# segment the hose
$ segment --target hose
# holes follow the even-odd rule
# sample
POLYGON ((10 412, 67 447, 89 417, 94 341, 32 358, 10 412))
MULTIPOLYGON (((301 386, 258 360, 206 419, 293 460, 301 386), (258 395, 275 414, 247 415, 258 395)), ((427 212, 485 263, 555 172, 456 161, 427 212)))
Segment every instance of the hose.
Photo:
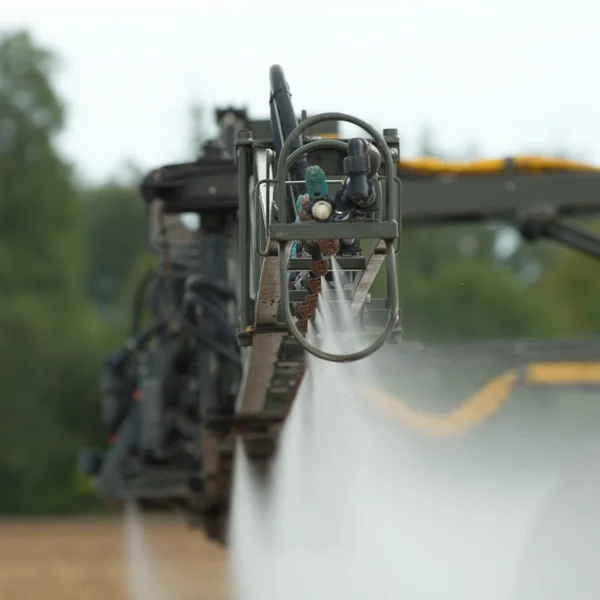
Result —
POLYGON ((222 333, 229 343, 237 344, 237 337, 235 331, 226 315, 220 306, 210 300, 199 295, 188 292, 184 297, 183 304, 183 308, 184 314, 187 314, 187 310, 191 307, 199 306, 209 312, 215 319, 219 328, 219 333, 222 333))
POLYGON ((194 324, 186 318, 181 318, 181 324, 183 327, 195 340, 204 345, 231 362, 241 367, 242 363, 241 357, 237 354, 233 352, 223 344, 215 340, 209 335, 203 332, 194 324))
POLYGON ((237 337, 234 329, 222 307, 219 305, 219 301, 235 301, 235 293, 227 286, 221 282, 209 281, 199 274, 188 276, 184 285, 185 289, 182 306, 181 320, 184 327, 196 340, 236 365, 241 366, 241 358, 239 354, 230 350, 227 345, 234 346, 237 350, 237 337), (198 324, 189 319, 189 308, 199 306, 208 312, 215 318, 217 326, 217 334, 226 339, 225 344, 199 328, 198 324))
MULTIPOLYGON (((241 365, 241 358, 224 345, 207 334, 199 330, 198 326, 187 317, 186 313, 190 306, 197 305, 210 312, 219 324, 219 333, 232 345, 237 345, 237 339, 233 328, 224 312, 216 302, 211 301, 210 296, 214 294, 219 300, 228 301, 235 301, 235 293, 228 287, 222 283, 205 280, 201 275, 187 275, 185 285, 185 290, 182 306, 182 313, 179 319, 183 327, 197 341, 210 348, 228 360, 237 365, 241 365), (206 295, 202 296, 197 291, 204 291, 206 295)), ((163 313, 161 300, 165 277, 157 268, 151 268, 143 276, 134 293, 132 327, 131 339, 125 345, 133 351, 148 342, 151 337, 162 330, 165 325, 165 317, 163 313), (145 293, 152 282, 154 286, 152 294, 152 306, 157 322, 138 334, 140 326, 145 293)), ((185 269, 180 269, 178 265, 174 265, 173 275, 186 276, 185 269)))
POLYGON ((236 295, 234 291, 226 285, 220 282, 206 280, 203 275, 196 274, 186 277, 185 287, 187 290, 198 293, 209 291, 219 296, 222 301, 236 301, 236 295))

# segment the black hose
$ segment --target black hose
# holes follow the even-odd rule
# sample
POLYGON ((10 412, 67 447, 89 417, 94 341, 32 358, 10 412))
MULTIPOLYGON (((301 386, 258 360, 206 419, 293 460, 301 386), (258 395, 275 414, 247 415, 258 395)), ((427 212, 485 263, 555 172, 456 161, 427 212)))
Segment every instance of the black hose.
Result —
POLYGON ((241 357, 230 350, 223 344, 215 340, 209 335, 205 334, 186 318, 185 317, 181 319, 181 323, 185 330, 189 333, 200 343, 211 349, 233 363, 240 366, 242 365, 241 357))
MULTIPOLYGON (((198 341, 235 364, 241 365, 241 358, 218 340, 213 339, 210 335, 202 331, 185 315, 190 306, 197 305, 210 312, 219 325, 218 334, 222 335, 229 344, 236 345, 237 341, 234 329, 223 310, 219 305, 218 301, 235 301, 236 297, 234 292, 227 286, 219 282, 206 280, 200 275, 190 275, 186 279, 180 321, 184 329, 198 341)), ((161 289, 165 282, 165 277, 157 272, 155 267, 146 272, 136 288, 133 305, 132 334, 127 346, 133 349, 144 346, 153 336, 164 328, 165 319, 162 313, 160 299, 161 289), (145 293, 152 282, 154 282, 153 296, 152 301, 153 309, 157 322, 139 333, 145 293)))
POLYGON ((148 327, 140 333, 136 335, 133 339, 136 349, 144 347, 152 338, 155 334, 159 332, 164 326, 164 322, 158 322, 148 327))
POLYGON ((229 344, 237 348, 237 339, 234 328, 219 302, 236 301, 235 293, 226 285, 220 282, 208 280, 197 274, 187 277, 185 284, 185 291, 182 304, 182 322, 189 333, 198 341, 232 362, 241 366, 240 352, 234 353, 225 345, 229 344), (222 343, 211 335, 201 330, 197 323, 192 322, 188 317, 189 307, 199 306, 211 314, 217 325, 217 336, 225 338, 226 343, 222 343))
MULTIPOLYGON (((286 140, 298 124, 289 86, 281 66, 273 65, 270 69, 270 116, 272 133, 274 145, 278 157, 286 140)), ((290 170, 295 180, 304 181, 308 164, 306 155, 298 158, 290 170)), ((293 185, 294 195, 293 202, 298 195, 306 193, 306 184, 293 185)), ((294 151, 302 146, 302 139, 296 139, 292 144, 290 151, 294 151)), ((278 174, 278 177, 285 177, 285 174, 278 174)))
POLYGON ((194 306, 198 305, 210 313, 215 319, 219 328, 219 333, 223 333, 230 343, 235 344, 237 343, 237 338, 234 329, 222 308, 207 298, 188 292, 184 297, 183 306, 184 314, 186 314, 187 310, 190 306, 194 306))
MULTIPOLYGON (((144 275, 136 287, 134 294, 132 311, 131 332, 131 337, 135 336, 141 327, 143 308, 146 294, 150 285, 154 282, 153 299, 153 304, 152 308, 155 316, 160 317, 156 301, 157 288, 161 284, 165 276, 160 267, 151 267, 144 275)), ((180 277, 187 276, 186 269, 175 264, 173 275, 180 277)))
POLYGON ((229 286, 217 281, 211 281, 204 278, 204 276, 196 274, 188 276, 185 283, 186 290, 200 294, 208 290, 219 296, 222 301, 236 301, 236 294, 229 286))

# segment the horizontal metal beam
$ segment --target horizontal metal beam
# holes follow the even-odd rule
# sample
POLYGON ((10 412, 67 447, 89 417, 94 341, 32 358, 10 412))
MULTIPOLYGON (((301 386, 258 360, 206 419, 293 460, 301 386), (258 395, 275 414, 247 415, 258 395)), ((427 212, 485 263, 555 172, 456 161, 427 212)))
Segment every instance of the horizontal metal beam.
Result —
POLYGON ((191 477, 199 475, 196 469, 178 469, 170 472, 164 468, 154 468, 147 466, 136 476, 132 478, 124 477, 120 480, 120 485, 110 487, 99 485, 99 495, 106 498, 123 499, 145 499, 150 500, 184 498, 190 494, 190 488, 189 484, 191 477))
POLYGON ((309 222, 301 222, 290 224, 273 224, 270 228, 271 239, 277 241, 299 241, 313 239, 348 239, 352 238, 365 239, 397 239, 399 235, 398 223, 394 221, 383 222, 377 221, 358 221, 354 222, 323 223, 309 222))
MULTIPOLYGON (((258 139, 263 138, 272 139, 271 123, 269 119, 257 119, 249 121, 248 128, 251 130, 253 137, 258 139)), ((339 137, 339 121, 327 121, 308 129, 307 134, 309 136, 334 136, 339 137)), ((297 121, 299 122, 301 118, 297 117, 297 121)))
MULTIPOLYGON (((365 270, 367 262, 366 261, 366 257, 336 257, 336 262, 341 271, 361 271, 365 270)), ((302 259, 290 259, 288 265, 288 271, 307 271, 311 269, 311 259, 302 259)))
POLYGON ((419 225, 448 222, 463 222, 489 220, 514 220, 521 213, 538 204, 546 204, 555 208, 557 215, 567 215, 600 213, 600 173, 583 173, 579 174, 496 175, 481 177, 465 176, 461 177, 411 178, 405 175, 402 180, 402 225, 419 225))
MULTIPOLYGON (((308 292, 303 290, 294 290, 289 292, 290 300, 292 302, 304 302, 306 298, 308 292)), ((346 300, 350 301, 352 298, 352 290, 343 290, 343 295, 346 300)), ((320 302, 326 302, 321 295, 319 299, 320 302)), ((329 302, 334 303, 338 302, 337 298, 329 302)), ((339 292, 335 292, 336 294, 339 292)))

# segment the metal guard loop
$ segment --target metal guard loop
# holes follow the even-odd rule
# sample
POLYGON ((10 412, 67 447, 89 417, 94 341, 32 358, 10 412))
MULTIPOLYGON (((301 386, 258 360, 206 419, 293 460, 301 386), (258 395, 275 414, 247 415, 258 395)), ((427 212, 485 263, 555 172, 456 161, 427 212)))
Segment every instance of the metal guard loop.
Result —
MULTIPOLYGON (((348 151, 348 143, 340 140, 316 140, 308 143, 293 151, 287 158, 285 164, 285 173, 289 172, 294 164, 299 158, 313 150, 328 148, 336 148, 343 151, 348 151)), ((385 213, 385 206, 383 200, 383 195, 380 177, 376 177, 375 190, 377 201, 377 205, 376 218, 381 219, 383 213, 385 213)), ((279 180, 268 180, 277 184, 279 180)), ((399 178, 395 177, 399 182, 399 178)), ((396 246, 399 244, 396 241, 396 246)))
MULTIPOLYGON (((386 208, 383 212, 387 221, 393 221, 397 219, 397 208, 394 201, 396 193, 395 166, 391 153, 382 135, 372 126, 363 120, 344 113, 331 112, 313 116, 301 122, 287 138, 278 158, 277 169, 277 194, 276 199, 279 211, 279 223, 290 223, 286 203, 286 167, 288 163, 288 157, 295 156, 296 152, 292 153, 292 148, 297 139, 308 129, 313 126, 326 121, 339 121, 353 124, 367 132, 380 148, 385 166, 386 202, 386 208)), ((311 144, 306 144, 299 155, 303 155, 311 144)))
MULTIPOLYGON (((302 156, 313 150, 325 148, 337 148, 338 150, 347 151, 348 149, 348 143, 341 140, 330 140, 326 139, 324 140, 315 140, 303 145, 299 148, 293 151, 286 159, 283 173, 289 172, 294 163, 302 156)), ((280 176, 278 171, 278 181, 280 176)))
MULTIPOLYGON (((316 357, 330 362, 343 363, 358 361, 371 355, 384 345, 392 333, 399 319, 399 301, 397 285, 390 286, 390 310, 386 327, 375 341, 367 347, 356 352, 342 355, 332 354, 315 347, 306 340, 297 327, 291 314, 289 290, 286 284, 281 286, 281 293, 286 323, 289 331, 299 344, 308 352, 316 357)), ((388 281, 395 281, 396 271, 394 240, 385 240, 386 250, 386 262, 388 281)), ((287 242, 279 242, 278 249, 281 282, 287 282, 288 265, 287 260, 287 242)))

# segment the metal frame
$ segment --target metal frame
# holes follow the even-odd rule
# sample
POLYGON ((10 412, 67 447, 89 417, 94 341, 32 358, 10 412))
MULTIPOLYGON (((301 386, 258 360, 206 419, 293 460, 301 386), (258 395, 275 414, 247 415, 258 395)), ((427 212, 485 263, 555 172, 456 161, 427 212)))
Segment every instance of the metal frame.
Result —
MULTIPOLYGON (((305 350, 322 359, 337 362, 348 362, 361 359, 376 351, 388 340, 398 322, 399 306, 395 264, 396 244, 401 237, 397 219, 400 209, 399 189, 394 160, 385 138, 367 123, 353 116, 332 112, 313 116, 302 121, 288 137, 278 158, 277 179, 262 179, 255 184, 254 195, 251 194, 250 175, 255 156, 252 137, 249 131, 239 131, 238 140, 240 252, 242 258, 240 288, 240 329, 246 345, 251 345, 253 336, 258 333, 250 294, 253 287, 250 278, 250 260, 246 260, 243 250, 251 246, 250 216, 254 209, 255 218, 261 222, 258 238, 258 248, 251 248, 264 259, 262 273, 269 270, 267 263, 273 260, 276 246, 279 266, 279 298, 271 300, 281 303, 286 329, 305 350), (372 344, 358 352, 342 355, 327 353, 311 345, 299 331, 290 310, 290 303, 296 301, 296 294, 292 295, 287 286, 288 271, 303 269, 303 259, 289 259, 290 242, 309 239, 352 238, 377 240, 367 256, 359 258, 339 258, 341 269, 373 271, 377 272, 383 261, 383 253, 387 259, 387 270, 389 286, 389 317, 382 333, 372 344), (295 214, 291 214, 287 187, 294 182, 285 178, 293 163, 303 155, 326 148, 345 151, 347 147, 347 141, 326 139, 312 141, 293 151, 294 145, 306 130, 326 121, 345 121, 361 127, 372 137, 383 155, 385 195, 379 184, 378 196, 379 206, 376 219, 362 222, 327 223, 294 223, 295 214), (261 214, 259 188, 261 184, 275 185, 276 222, 270 222, 270 192, 267 198, 267 215, 261 214), (385 250, 378 245, 381 240, 385 250), (269 239, 265 240, 268 227, 269 239), (262 225, 266 220, 266 227, 262 230, 262 225)), ((353 312, 359 314, 374 276, 363 280, 358 274, 354 291, 360 291, 360 300, 354 301, 353 312)))
MULTIPOLYGON (((504 174, 479 176, 427 176, 411 177, 403 173, 402 182, 404 198, 402 212, 403 225, 414 226, 441 223, 482 221, 495 219, 513 221, 529 209, 541 204, 551 206, 559 216, 600 213, 600 173, 558 173, 520 174, 508 172, 504 174)), ((397 170, 402 173, 402 167, 397 170)))

